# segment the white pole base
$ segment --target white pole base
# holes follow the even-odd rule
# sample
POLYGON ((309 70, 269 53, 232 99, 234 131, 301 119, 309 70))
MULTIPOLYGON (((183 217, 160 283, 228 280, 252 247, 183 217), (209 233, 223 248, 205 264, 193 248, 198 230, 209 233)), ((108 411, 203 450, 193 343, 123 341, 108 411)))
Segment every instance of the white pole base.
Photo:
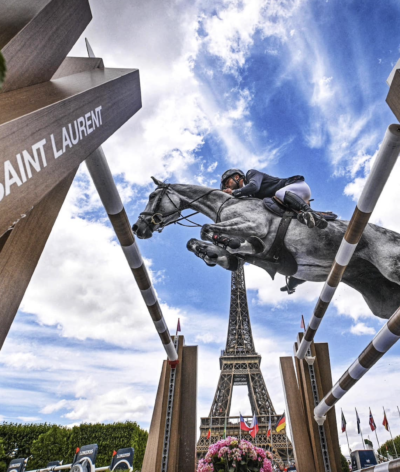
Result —
POLYGON ((305 359, 308 365, 313 365, 315 361, 315 356, 311 357, 313 356, 306 356, 305 359))
POLYGON ((315 420, 319 426, 323 426, 324 423, 326 419, 326 416, 319 417, 315 416, 314 417, 315 420))

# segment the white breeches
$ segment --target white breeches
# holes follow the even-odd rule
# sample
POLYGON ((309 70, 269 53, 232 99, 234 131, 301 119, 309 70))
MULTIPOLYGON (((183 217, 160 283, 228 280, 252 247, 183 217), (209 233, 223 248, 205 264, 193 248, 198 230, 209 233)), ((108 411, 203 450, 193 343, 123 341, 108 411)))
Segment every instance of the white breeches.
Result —
POLYGON ((311 190, 307 183, 305 181, 301 181, 286 186, 278 190, 275 195, 283 202, 284 200, 285 192, 288 191, 292 192, 300 197, 306 202, 308 203, 308 202, 311 198, 311 190))

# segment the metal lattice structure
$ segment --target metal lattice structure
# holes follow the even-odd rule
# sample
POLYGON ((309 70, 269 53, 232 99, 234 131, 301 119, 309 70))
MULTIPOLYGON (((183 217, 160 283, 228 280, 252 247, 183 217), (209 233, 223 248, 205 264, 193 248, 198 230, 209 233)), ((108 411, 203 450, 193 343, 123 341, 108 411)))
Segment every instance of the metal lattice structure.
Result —
MULTIPOLYGON (((201 418, 200 435, 197 445, 197 455, 199 459, 205 456, 209 446, 223 438, 226 430, 226 436, 233 436, 248 440, 265 449, 272 449, 276 462, 286 462, 289 458, 293 458, 293 451, 291 443, 287 438, 285 429, 277 434, 274 428, 282 415, 277 415, 268 392, 261 369, 261 357, 255 350, 249 314, 243 265, 237 271, 232 273, 230 309, 226 348, 221 352, 220 361, 221 374, 208 418, 201 418), (240 417, 230 415, 233 387, 238 385, 247 385, 250 403, 253 415, 256 414, 259 426, 259 432, 254 440, 248 433, 240 432, 240 417), (269 419, 271 414, 272 432, 272 438, 267 436, 269 419), (211 437, 207 439, 208 432, 211 428, 211 437)), ((253 417, 243 417, 248 420, 253 417)))

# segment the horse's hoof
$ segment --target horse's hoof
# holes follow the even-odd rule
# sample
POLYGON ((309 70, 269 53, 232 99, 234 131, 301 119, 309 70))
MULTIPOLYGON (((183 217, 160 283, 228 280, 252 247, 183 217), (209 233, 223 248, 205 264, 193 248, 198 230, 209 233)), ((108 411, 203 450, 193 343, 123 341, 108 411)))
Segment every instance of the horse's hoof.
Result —
POLYGON ((202 240, 209 240, 212 236, 213 234, 211 230, 210 229, 210 225, 208 224, 206 224, 202 226, 200 235, 202 240))
POLYGON ((255 236, 252 236, 247 239, 249 243, 253 246, 255 252, 254 253, 254 254, 258 254, 263 252, 265 250, 265 246, 262 240, 259 238, 255 236))
POLYGON ((227 270, 232 271, 234 272, 238 270, 239 266, 239 259, 236 257, 232 255, 230 255, 227 257, 228 265, 226 268, 227 270))

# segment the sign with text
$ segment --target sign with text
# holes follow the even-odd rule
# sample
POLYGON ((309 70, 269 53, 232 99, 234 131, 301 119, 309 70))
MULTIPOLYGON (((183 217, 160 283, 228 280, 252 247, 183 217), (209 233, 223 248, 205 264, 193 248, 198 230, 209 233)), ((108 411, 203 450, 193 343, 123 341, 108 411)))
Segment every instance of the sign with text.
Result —
POLYGON ((55 81, 0 95, 0 236, 11 225, 36 204, 69 173, 73 170, 135 113, 141 108, 139 74, 137 70, 98 69, 54 80, 55 81), (13 107, 13 102, 20 104, 13 107))

